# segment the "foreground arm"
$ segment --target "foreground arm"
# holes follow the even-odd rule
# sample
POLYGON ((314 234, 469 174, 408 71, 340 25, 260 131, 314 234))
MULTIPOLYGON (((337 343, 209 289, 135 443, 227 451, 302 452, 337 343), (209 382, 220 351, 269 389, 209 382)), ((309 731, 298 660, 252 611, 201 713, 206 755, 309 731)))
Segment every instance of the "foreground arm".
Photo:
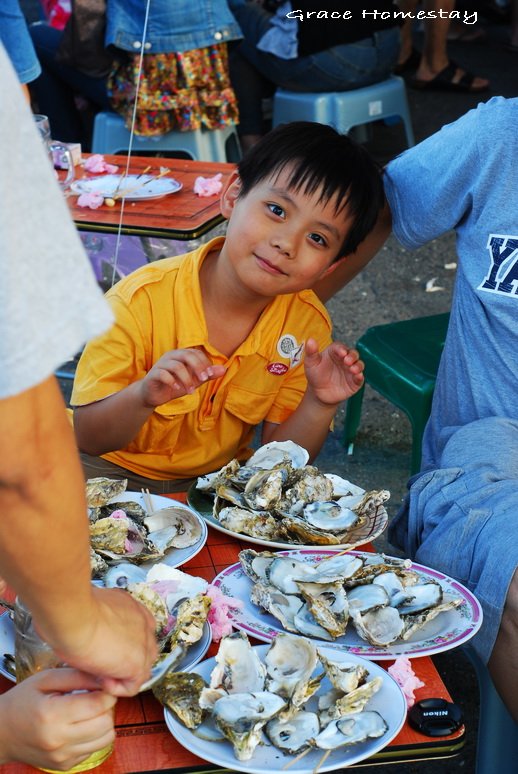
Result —
POLYGON ((38 630, 64 661, 104 679, 104 687, 116 694, 134 693, 149 674, 149 668, 156 655, 153 621, 148 612, 123 591, 94 588, 90 582, 89 537, 84 481, 71 429, 57 381, 52 377, 35 387, 11 398, 0 401, 0 459, 0 517, 2 521, 2 539, 0 543, 0 572, 31 610, 38 630))
POLYGON ((297 408, 288 419, 278 425, 271 423, 264 423, 262 442, 291 440, 307 449, 311 460, 318 454, 328 433, 330 424, 339 404, 358 391, 363 383, 363 363, 359 359, 357 351, 349 349, 340 343, 332 343, 323 352, 319 352, 317 342, 313 339, 307 339, 305 353, 305 371, 308 383, 304 397, 297 408))
POLYGON ((83 451, 94 456, 126 447, 133 440, 156 407, 172 400, 194 392, 197 387, 209 380, 221 377, 225 371, 224 366, 214 365, 202 351, 195 349, 173 350, 165 354, 157 361, 144 378, 133 383, 116 393, 96 402, 74 408, 74 425, 78 446, 83 451))
POLYGON ((379 251, 390 234, 392 224, 391 213, 386 201, 385 206, 381 211, 377 223, 372 231, 353 254, 347 256, 338 262, 333 270, 317 282, 313 289, 322 302, 326 303, 329 299, 356 276, 379 251))
POLYGON ((115 737, 113 725, 113 709, 116 699, 112 696, 99 690, 99 686, 93 677, 69 668, 58 668, 37 673, 0 696, 0 765, 9 761, 18 761, 37 767, 67 770, 76 765, 90 754, 112 743, 115 737), (80 689, 83 693, 71 693, 80 689))

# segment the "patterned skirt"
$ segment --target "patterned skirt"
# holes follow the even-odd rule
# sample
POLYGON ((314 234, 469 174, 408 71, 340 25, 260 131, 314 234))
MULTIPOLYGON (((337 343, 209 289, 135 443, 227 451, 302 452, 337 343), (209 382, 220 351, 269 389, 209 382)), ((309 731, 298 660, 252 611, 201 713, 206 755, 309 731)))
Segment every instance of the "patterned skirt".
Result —
POLYGON ((142 71, 139 79, 140 55, 131 54, 124 60, 116 61, 108 79, 108 91, 114 110, 123 116, 127 127, 131 129, 138 83, 137 107, 134 130, 135 135, 161 135, 173 130, 188 131, 200 128, 215 129, 238 123, 239 117, 236 97, 230 83, 228 68, 228 52, 226 43, 192 50, 180 53, 146 54, 142 57, 142 71))

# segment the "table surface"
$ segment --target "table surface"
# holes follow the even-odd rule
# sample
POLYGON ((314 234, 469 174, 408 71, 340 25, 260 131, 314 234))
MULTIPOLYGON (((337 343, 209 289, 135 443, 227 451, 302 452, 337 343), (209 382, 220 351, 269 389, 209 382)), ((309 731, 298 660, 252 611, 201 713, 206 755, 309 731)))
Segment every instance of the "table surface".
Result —
MULTIPOLYGON (((115 717, 117 737, 114 752, 106 762, 94 770, 99 774, 130 774, 134 772, 193 772, 226 771, 195 756, 176 741, 165 726, 163 708, 149 691, 132 698, 118 700, 115 717)), ((383 762, 387 764, 453 756, 463 747, 465 734, 464 725, 451 735, 431 738, 414 731, 406 721, 401 731, 387 747, 365 761, 363 765, 383 762)), ((201 551, 181 568, 186 571, 210 581, 224 569, 238 561, 238 552, 250 544, 209 528, 207 542, 201 551)), ((430 657, 421 657, 412 660, 413 670, 426 685, 416 691, 416 700, 431 697, 452 700, 430 657)), ((36 771, 33 767, 22 764, 15 763, 2 765, 2 774, 27 774, 36 771)), ((0 675, 0 691, 6 690, 13 685, 0 675)), ((206 656, 215 655, 219 646, 213 642, 206 656)), ((389 667, 392 661, 380 662, 383 667, 389 667)), ((183 495, 173 495, 177 499, 186 500, 183 495)))
MULTIPOLYGON (((118 232, 123 206, 121 234, 188 240, 199 238, 223 221, 219 205, 219 196, 199 197, 192 191, 197 176, 210 177, 222 172, 222 182, 226 181, 234 168, 234 164, 138 156, 133 156, 130 162, 128 174, 139 174, 150 165, 149 173, 158 175, 163 166, 171 170, 168 176, 175 179, 183 185, 182 189, 176 193, 154 199, 118 202, 112 207, 103 204, 98 210, 77 206, 78 195, 70 193, 66 196, 73 220, 81 230, 114 233, 118 232)), ((118 174, 126 174, 127 155, 105 155, 105 161, 119 166, 118 174)), ((100 177, 84 171, 79 164, 76 168, 76 179, 100 177)), ((84 160, 91 154, 83 154, 84 160)))

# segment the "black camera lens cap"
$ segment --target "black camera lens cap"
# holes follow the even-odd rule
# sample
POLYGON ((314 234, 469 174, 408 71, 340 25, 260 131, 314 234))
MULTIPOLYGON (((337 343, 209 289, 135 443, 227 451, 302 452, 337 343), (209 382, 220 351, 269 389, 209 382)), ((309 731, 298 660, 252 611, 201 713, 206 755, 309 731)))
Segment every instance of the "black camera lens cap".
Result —
POLYGON ((408 712, 408 721, 411 726, 423 734, 431 737, 442 736, 446 736, 457 730, 463 723, 463 713, 459 706, 444 699, 440 698, 429 698, 417 702, 408 712))

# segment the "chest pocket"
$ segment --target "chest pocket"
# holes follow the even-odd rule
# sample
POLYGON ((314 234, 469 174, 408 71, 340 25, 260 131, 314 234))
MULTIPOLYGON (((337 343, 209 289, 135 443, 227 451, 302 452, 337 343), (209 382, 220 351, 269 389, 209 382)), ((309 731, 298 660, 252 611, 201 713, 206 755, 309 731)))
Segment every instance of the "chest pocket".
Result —
POLYGON ((199 394, 195 393, 174 400, 157 407, 143 426, 138 434, 128 448, 131 452, 164 454, 164 450, 169 450, 175 447, 186 416, 197 411, 200 401, 199 394))
POLYGON ((231 385, 228 390, 225 401, 224 409, 236 417, 248 424, 253 425, 257 425, 266 417, 278 394, 278 390, 264 391, 259 392, 255 391, 235 385, 231 385))

